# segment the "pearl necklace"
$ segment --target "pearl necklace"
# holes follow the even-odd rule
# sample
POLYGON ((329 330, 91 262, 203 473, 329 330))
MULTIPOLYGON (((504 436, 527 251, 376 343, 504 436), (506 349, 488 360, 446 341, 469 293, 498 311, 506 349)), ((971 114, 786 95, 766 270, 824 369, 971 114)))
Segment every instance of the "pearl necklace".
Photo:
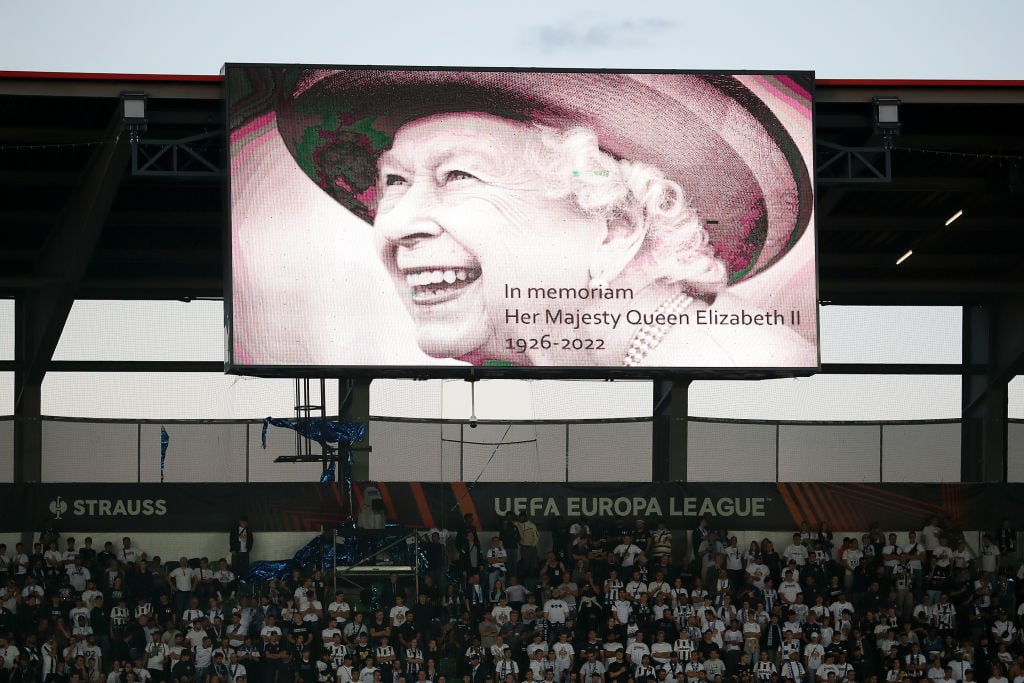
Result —
MULTIPOLYGON (((640 367, 649 354, 660 344, 673 325, 665 323, 655 325, 645 324, 639 328, 633 337, 627 350, 622 365, 628 367, 640 367)), ((682 292, 662 304, 655 310, 654 315, 679 314, 693 302, 693 298, 688 292, 682 292)))

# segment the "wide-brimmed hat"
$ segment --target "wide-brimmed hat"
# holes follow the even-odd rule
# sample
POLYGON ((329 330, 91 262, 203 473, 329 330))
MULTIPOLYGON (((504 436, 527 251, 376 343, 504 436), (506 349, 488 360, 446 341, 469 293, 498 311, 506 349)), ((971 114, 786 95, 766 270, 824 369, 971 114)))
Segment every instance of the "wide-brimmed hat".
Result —
POLYGON ((809 224, 813 202, 810 176, 799 147, 776 114, 749 84, 760 84, 786 106, 784 117, 793 129, 810 133, 810 75, 738 77, 710 74, 346 69, 279 67, 271 74, 277 93, 277 125, 284 142, 303 171, 344 206, 366 222, 373 222, 376 196, 376 159, 389 146, 397 129, 406 122, 441 112, 482 112, 561 128, 580 126, 594 130, 603 150, 620 159, 651 164, 681 185, 705 226, 716 253, 727 265, 730 283, 745 279, 773 264, 793 246, 809 224))

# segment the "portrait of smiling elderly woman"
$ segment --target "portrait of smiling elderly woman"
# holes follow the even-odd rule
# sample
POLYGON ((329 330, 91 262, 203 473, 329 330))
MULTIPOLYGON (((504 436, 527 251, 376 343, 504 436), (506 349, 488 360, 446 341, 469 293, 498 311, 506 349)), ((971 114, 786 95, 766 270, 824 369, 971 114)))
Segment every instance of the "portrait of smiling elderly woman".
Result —
MULTIPOLYGON (((814 319, 813 235, 809 229, 812 202, 808 172, 793 139, 772 111, 735 77, 668 74, 637 74, 344 70, 310 69, 279 74, 276 128, 299 168, 342 207, 371 225, 373 245, 412 323, 417 344, 427 356, 479 364, 494 362, 536 366, 799 367, 817 364, 817 352, 805 329, 814 319), (782 273, 772 284, 782 292, 753 301, 733 295, 733 288, 774 266, 782 273), (802 237, 811 242, 799 267, 778 268, 802 237), (793 306, 803 307, 803 331, 793 306)), ((790 92, 806 95, 794 81, 790 92)))

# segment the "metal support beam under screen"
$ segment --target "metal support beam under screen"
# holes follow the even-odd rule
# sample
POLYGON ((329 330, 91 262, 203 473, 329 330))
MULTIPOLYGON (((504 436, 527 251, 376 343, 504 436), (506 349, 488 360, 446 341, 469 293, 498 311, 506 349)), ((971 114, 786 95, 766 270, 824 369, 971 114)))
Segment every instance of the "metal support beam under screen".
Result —
POLYGON ((139 139, 132 144, 132 175, 143 176, 177 178, 207 178, 223 176, 221 140, 225 131, 218 130, 203 133, 175 140, 151 139, 139 139))
POLYGON ((891 150, 883 147, 851 147, 820 140, 817 143, 817 161, 816 180, 818 184, 859 183, 888 183, 892 181, 892 157, 891 150))
POLYGON ((685 481, 687 477, 687 424, 689 380, 653 381, 652 481, 685 481))

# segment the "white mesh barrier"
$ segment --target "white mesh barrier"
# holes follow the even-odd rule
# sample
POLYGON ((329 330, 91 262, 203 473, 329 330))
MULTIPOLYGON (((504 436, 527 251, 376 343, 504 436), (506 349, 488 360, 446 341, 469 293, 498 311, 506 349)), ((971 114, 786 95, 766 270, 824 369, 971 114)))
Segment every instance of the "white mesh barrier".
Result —
POLYGON ((42 428, 42 482, 137 482, 139 462, 139 425, 134 423, 43 420, 42 428))
POLYGON ((648 421, 596 424, 568 424, 568 481, 650 481, 652 476, 652 423, 648 421))
POLYGON ((369 453, 369 478, 376 481, 443 481, 443 470, 442 425, 438 423, 372 421, 369 428, 370 442, 373 450, 369 453))
POLYGON ((802 425, 784 424, 779 426, 779 451, 778 480, 786 482, 816 481, 837 482, 878 482, 880 478, 880 429, 878 425, 802 425))
POLYGON ((882 482, 959 482, 961 474, 961 424, 957 422, 920 425, 882 425, 882 482))
MULTIPOLYGON (((245 482, 247 450, 246 435, 247 427, 246 423, 169 423, 162 426, 166 429, 169 439, 164 470, 164 482, 245 482)), ((146 482, 160 482, 160 424, 142 424, 140 447, 141 481, 146 482)))
POLYGON ((691 481, 740 481, 755 482, 774 481, 776 476, 776 424, 697 421, 689 420, 687 430, 687 478, 691 481))
POLYGON ((651 476, 651 425, 649 421, 636 422, 565 424, 518 424, 486 423, 472 429, 465 423, 400 422, 377 420, 371 423, 370 438, 373 449, 370 459, 370 478, 382 481, 567 481, 616 481, 649 481, 651 476))
POLYGON ((564 482, 566 470, 564 432, 564 426, 489 424, 464 431, 462 479, 466 481, 514 482, 535 481, 551 481, 564 482))
POLYGON ((0 415, 8 416, 13 415, 14 409, 14 372, 0 372, 0 415))
MULTIPOLYGON (((475 413, 479 419, 534 420, 616 419, 652 416, 652 389, 649 381, 615 381, 481 380, 475 383, 475 413)), ((456 420, 467 420, 474 408, 471 398, 470 384, 462 380, 430 380, 426 381, 375 379, 370 386, 370 413, 377 416, 456 420)))
POLYGON ((14 441, 14 426, 13 419, 0 419, 0 482, 8 482, 13 481, 14 441))
MULTIPOLYGON (((382 481, 650 481, 652 474, 652 421, 520 424, 484 423, 473 429, 463 422, 372 420, 370 427, 369 471, 357 470, 357 476, 382 481)), ((688 481, 771 482, 778 481, 953 482, 960 480, 960 421, 894 424, 774 423, 692 420, 688 424, 688 481)), ((322 471, 321 463, 274 463, 275 457, 305 454, 306 444, 289 429, 269 427, 267 450, 261 446, 262 422, 138 422, 44 418, 43 427, 42 481, 47 482, 157 482, 160 476, 160 426, 167 428, 169 440, 164 480, 175 482, 204 481, 317 481, 322 471)), ((1016 420, 1008 424, 1008 481, 1024 482, 1024 421, 1016 420)), ((0 481, 13 481, 14 421, 0 417, 0 481)), ((321 447, 313 443, 310 454, 319 458, 321 447)))
POLYGON ((1007 437, 1008 445, 1008 482, 1024 482, 1024 422, 1011 422, 1008 426, 1008 433, 1007 437))
POLYGON ((13 299, 0 299, 0 360, 14 360, 15 338, 15 303, 13 299))

